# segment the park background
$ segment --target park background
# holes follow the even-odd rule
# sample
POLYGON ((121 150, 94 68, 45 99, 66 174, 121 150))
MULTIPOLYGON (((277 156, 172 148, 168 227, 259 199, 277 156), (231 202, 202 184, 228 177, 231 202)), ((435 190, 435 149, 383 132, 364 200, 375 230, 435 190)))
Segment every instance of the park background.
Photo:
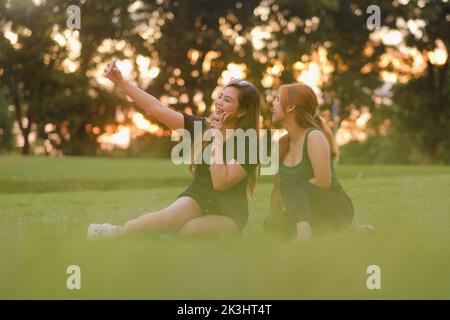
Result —
POLYGON ((79 1, 81 24, 79 30, 66 29, 68 2, 47 0, 7 0, 0 5, 0 148, 3 152, 20 151, 24 154, 68 155, 122 155, 167 157, 170 153, 170 132, 152 119, 145 116, 130 101, 125 99, 101 73, 112 56, 119 59, 118 65, 127 77, 174 109, 207 116, 213 110, 212 102, 221 86, 235 76, 254 82, 267 96, 262 122, 265 127, 270 127, 270 108, 273 91, 283 83, 301 81, 314 87, 320 97, 322 113, 335 133, 341 149, 343 163, 450 163, 449 68, 448 59, 450 11, 448 1, 241 1, 79 1), (366 22, 375 11, 365 12, 374 3, 380 10, 380 27, 372 30, 367 29, 366 22))
POLYGON ((298 1, 277 0, 108 1, 5 0, 0 2, 0 298, 450 298, 450 256, 446 247, 450 242, 450 167, 450 96, 448 50, 450 43, 450 4, 446 1, 418 0, 372 1, 332 0, 298 1), (273 177, 263 177, 257 187, 257 199, 250 202, 250 220, 242 239, 179 240, 132 239, 113 244, 85 242, 86 225, 93 222, 123 223, 139 214, 159 209, 173 201, 191 179, 188 168, 170 163, 170 131, 142 112, 101 74, 113 56, 126 77, 174 109, 207 117, 213 110, 213 101, 221 86, 234 77, 252 81, 267 97, 261 120, 264 127, 270 128, 270 104, 277 86, 299 80, 312 86, 319 96, 323 116, 335 134, 341 152, 337 172, 356 207, 355 224, 371 224, 377 229, 374 237, 364 238, 346 234, 338 238, 318 238, 303 244, 274 241, 263 236, 262 221, 267 214, 273 177), (83 273, 83 291, 66 290, 66 267, 71 264, 79 264, 83 273), (368 265, 380 265, 383 273, 382 290, 368 290, 366 283, 368 265), (81 22, 80 29, 67 29, 67 8, 74 4, 80 7, 81 22), (367 26, 369 5, 380 8, 380 27, 371 30, 367 26))

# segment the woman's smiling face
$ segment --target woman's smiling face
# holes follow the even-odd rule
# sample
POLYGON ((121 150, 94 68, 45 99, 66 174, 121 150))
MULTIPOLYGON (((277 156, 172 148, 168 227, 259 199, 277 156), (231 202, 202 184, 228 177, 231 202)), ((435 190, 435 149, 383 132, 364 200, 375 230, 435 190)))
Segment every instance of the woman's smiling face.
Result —
POLYGON ((226 113, 233 113, 237 111, 239 107, 239 89, 238 89, 234 87, 225 87, 221 93, 219 95, 215 101, 215 112, 218 116, 225 112, 226 113))

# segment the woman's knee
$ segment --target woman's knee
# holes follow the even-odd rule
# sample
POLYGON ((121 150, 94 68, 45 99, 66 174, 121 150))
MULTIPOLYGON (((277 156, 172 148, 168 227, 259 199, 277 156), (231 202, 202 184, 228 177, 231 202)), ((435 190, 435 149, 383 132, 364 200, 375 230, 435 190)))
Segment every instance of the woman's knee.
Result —
POLYGON ((195 220, 197 219, 192 219, 183 225, 178 231, 179 234, 184 236, 188 236, 198 234, 200 230, 199 225, 200 224, 196 221, 195 220))

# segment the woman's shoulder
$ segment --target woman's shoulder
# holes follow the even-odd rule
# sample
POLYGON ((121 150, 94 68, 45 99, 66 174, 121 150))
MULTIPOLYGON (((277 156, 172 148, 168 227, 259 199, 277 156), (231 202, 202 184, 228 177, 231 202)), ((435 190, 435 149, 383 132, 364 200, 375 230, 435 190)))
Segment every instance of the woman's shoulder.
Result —
POLYGON ((322 137, 326 138, 326 136, 324 132, 319 128, 311 127, 313 128, 309 128, 307 132, 308 136, 308 138, 318 139, 318 137, 322 137))
POLYGON ((184 120, 184 129, 185 129, 192 133, 194 132, 195 124, 198 123, 200 124, 200 129, 204 129, 206 125, 206 117, 194 115, 189 114, 185 112, 182 112, 182 113, 184 120))
POLYGON ((197 121, 206 121, 206 117, 202 116, 195 115, 189 114, 185 112, 181 112, 183 116, 185 122, 188 121, 188 122, 197 121))
POLYGON ((317 128, 309 128, 307 134, 307 140, 308 144, 319 145, 325 144, 328 145, 328 141, 325 134, 321 129, 317 128))

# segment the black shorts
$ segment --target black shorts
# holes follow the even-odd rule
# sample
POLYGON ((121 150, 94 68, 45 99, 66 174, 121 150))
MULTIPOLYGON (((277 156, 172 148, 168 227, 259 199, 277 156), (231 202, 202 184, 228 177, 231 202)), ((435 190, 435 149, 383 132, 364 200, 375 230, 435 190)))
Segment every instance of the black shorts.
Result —
POLYGON ((248 210, 245 208, 240 208, 233 205, 237 202, 229 202, 229 198, 228 200, 227 197, 223 197, 220 192, 212 192, 200 187, 195 184, 191 184, 188 188, 177 197, 178 198, 185 196, 189 197, 195 200, 198 204, 202 211, 202 215, 216 215, 225 216, 231 218, 236 224, 241 232, 247 224, 248 218, 248 210), (226 200, 221 202, 221 199, 226 200))

